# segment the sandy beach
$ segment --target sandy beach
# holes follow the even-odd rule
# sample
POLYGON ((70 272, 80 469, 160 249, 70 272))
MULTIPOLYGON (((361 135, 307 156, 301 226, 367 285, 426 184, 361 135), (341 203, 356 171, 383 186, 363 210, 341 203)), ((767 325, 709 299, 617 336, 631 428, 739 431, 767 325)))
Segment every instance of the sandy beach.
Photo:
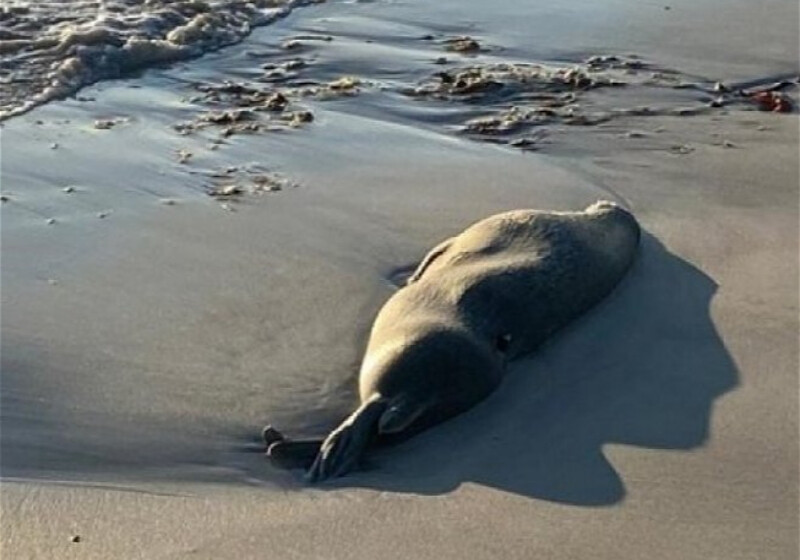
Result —
POLYGON ((800 551, 798 273, 800 203, 798 103, 798 6, 792 2, 572 2, 380 1, 305 3, 224 49, 82 88, 70 98, 50 102, 1 122, 2 332, 0 392, 0 552, 3 558, 513 558, 796 559, 800 551), (365 470, 316 486, 267 464, 258 437, 268 422, 293 435, 323 436, 354 408, 357 371, 372 321, 403 275, 437 243, 489 214, 516 208, 580 209, 602 198, 630 207, 644 229, 639 258, 616 292, 529 358, 515 363, 498 391, 472 410, 404 443, 369 453, 365 470), (780 98, 792 111, 764 111, 780 98))

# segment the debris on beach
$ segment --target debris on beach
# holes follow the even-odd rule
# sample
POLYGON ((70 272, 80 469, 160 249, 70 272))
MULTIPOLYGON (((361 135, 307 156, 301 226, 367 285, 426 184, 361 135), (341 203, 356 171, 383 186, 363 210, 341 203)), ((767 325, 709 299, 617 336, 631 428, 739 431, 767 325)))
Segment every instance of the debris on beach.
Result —
POLYGON ((107 130, 112 128, 116 124, 113 120, 107 119, 99 119, 94 121, 93 125, 95 129, 102 130, 107 130))
MULTIPOLYGON (((743 91, 722 82, 704 81, 669 68, 659 67, 634 55, 619 56, 602 54, 589 57, 580 62, 562 66, 537 63, 516 62, 463 65, 433 72, 415 86, 401 90, 406 96, 427 100, 462 104, 466 115, 460 123, 453 123, 456 129, 479 140, 519 147, 529 146, 523 139, 540 126, 594 126, 616 118, 666 116, 690 117, 703 114, 735 104, 754 103, 764 110, 783 112, 794 110, 794 100, 780 90, 797 87, 793 82, 782 82, 757 90, 743 91), (685 105, 633 105, 623 103, 628 96, 611 96, 591 95, 596 90, 631 87, 687 90, 685 105)), ((654 93, 653 101, 659 104, 661 96, 654 93)), ((681 148, 674 153, 689 153, 681 148)))
POLYGON ((298 58, 294 58, 284 61, 272 63, 266 63, 261 66, 265 73, 262 80, 273 82, 282 82, 298 77, 298 71, 307 67, 309 63, 308 59, 298 58))
POLYGON ((766 112, 791 113, 795 110, 798 81, 785 79, 770 83, 744 88, 726 85, 719 82, 715 83, 711 91, 718 95, 710 104, 715 107, 719 106, 736 105, 753 107, 766 112), (795 92, 791 97, 786 91, 795 92))
POLYGON ((517 138, 509 142, 509 146, 520 149, 524 151, 533 151, 538 149, 541 143, 540 138, 528 136, 524 137, 517 138))
POLYGON ((307 123, 313 122, 314 118, 312 111, 303 110, 301 111, 288 112, 281 115, 281 119, 293 128, 297 128, 307 123))
POLYGON ((179 163, 184 164, 188 163, 189 160, 193 157, 193 153, 185 149, 181 149, 177 151, 177 158, 179 163))
POLYGON ((125 123, 129 119, 122 117, 117 117, 113 118, 107 118, 95 119, 93 123, 93 127, 98 130, 107 130, 111 129, 119 124, 125 123))
MULTIPOLYGON (((188 135, 210 127, 219 127, 220 137, 225 138, 236 134, 295 129, 314 121, 314 115, 308 108, 301 105, 302 99, 309 98, 322 101, 347 96, 357 95, 365 84, 364 80, 356 76, 346 75, 327 82, 308 81, 296 84, 279 86, 247 82, 223 81, 219 83, 198 83, 193 86, 199 94, 186 99, 191 104, 204 106, 208 109, 199 113, 190 121, 177 123, 172 126, 180 135, 188 135)), ((294 58, 287 61, 265 65, 266 68, 279 69, 281 73, 302 68, 306 65, 303 60, 294 58)))
POLYGON ((648 68, 649 65, 638 57, 633 55, 624 57, 613 55, 594 55, 587 58, 584 62, 585 66, 592 70, 622 69, 633 70, 642 70, 648 68))
POLYGON ((352 91, 361 84, 361 81, 357 78, 353 76, 344 76, 328 83, 327 86, 330 90, 338 92, 348 92, 352 91))
POLYGON ((294 50, 298 50, 304 46, 303 42, 296 39, 292 39, 286 41, 281 44, 281 48, 289 51, 294 50))
POLYGON ((275 92, 267 98, 264 102, 264 107, 269 111, 275 111, 279 112, 285 110, 289 102, 288 98, 281 92, 275 92))
POLYGON ((503 111, 497 114, 473 119, 466 122, 464 129, 466 132, 479 134, 498 134, 511 132, 527 121, 528 121, 536 116, 533 111, 527 111, 518 107, 513 107, 506 111, 503 111))
POLYGON ((793 108, 792 104, 788 97, 780 92, 770 91, 759 91, 746 96, 757 105, 760 110, 772 112, 785 113, 792 112, 793 108))
POLYGON ((294 187, 295 185, 285 178, 274 174, 261 174, 251 177, 253 192, 278 192, 284 190, 285 187, 290 186, 294 187))
POLYGON ((245 109, 231 109, 233 110, 217 111, 213 111, 201 114, 197 119, 201 122, 216 124, 231 124, 246 120, 254 120, 255 118, 253 111, 245 109))
POLYGON ((467 36, 462 36, 458 37, 450 38, 444 41, 445 49, 449 51, 461 53, 473 53, 480 52, 482 48, 479 42, 474 38, 467 36))
POLYGON ((418 97, 429 97, 448 100, 453 99, 476 101, 488 101, 514 99, 522 99, 552 101, 560 94, 583 91, 602 87, 621 86, 626 84, 616 76, 600 73, 598 69, 593 72, 579 66, 565 67, 553 67, 529 63, 494 63, 459 68, 437 72, 414 89, 405 91, 408 95, 418 97))
POLYGON ((71 543, 78 543, 82 540, 80 535, 76 534, 75 535, 71 535, 69 540, 70 540, 71 543))
MULTIPOLYGON (((243 108, 234 108, 225 110, 201 112, 193 121, 174 124, 173 128, 181 135, 187 135, 211 126, 221 127, 220 135, 225 138, 235 134, 260 132, 264 128, 254 110, 243 108)), ((180 162, 185 163, 189 157, 180 162)))
POLYGON ((334 38, 330 35, 316 34, 301 34, 292 36, 287 39, 289 41, 311 41, 332 42, 334 38))
POLYGON ((413 89, 404 91, 408 96, 445 101, 457 101, 488 108, 487 114, 467 119, 459 128, 460 131, 481 140, 507 144, 522 149, 530 149, 533 144, 526 139, 534 128, 554 124, 592 126, 608 120, 612 116, 609 111, 590 110, 579 103, 583 94, 592 89, 624 86, 627 82, 622 79, 630 69, 643 69, 646 65, 638 60, 629 61, 618 57, 594 57, 584 64, 565 67, 558 67, 529 63, 498 63, 475 65, 436 72, 413 89))
POLYGON ((243 168, 233 167, 214 171, 209 174, 210 183, 206 191, 208 195, 216 199, 232 202, 241 199, 243 196, 279 192, 300 186, 297 183, 279 173, 271 171, 260 165, 251 165, 243 168))
POLYGON ((211 188, 208 193, 210 197, 211 196, 217 198, 228 198, 236 196, 241 194, 245 191, 243 189, 240 185, 234 184, 228 184, 226 185, 216 185, 211 188))
POLYGON ((669 152, 680 155, 687 155, 695 151, 695 148, 687 144, 677 144, 679 145, 674 145, 669 148, 669 152))

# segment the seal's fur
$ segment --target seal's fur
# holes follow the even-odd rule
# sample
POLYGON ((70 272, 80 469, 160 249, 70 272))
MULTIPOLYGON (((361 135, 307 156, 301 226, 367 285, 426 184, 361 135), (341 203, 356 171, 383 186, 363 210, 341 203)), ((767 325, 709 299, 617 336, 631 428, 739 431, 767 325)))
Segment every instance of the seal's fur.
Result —
POLYGON ((501 381, 507 361, 530 353, 554 332, 604 298, 616 285, 633 262, 640 235, 639 226, 630 213, 614 203, 600 201, 579 212, 510 211, 484 219, 430 251, 404 287, 387 301, 374 322, 359 377, 360 407, 318 446, 310 442, 294 443, 281 439, 272 443, 269 454, 279 463, 303 462, 316 454, 307 476, 313 481, 341 475, 354 468, 365 448, 377 438, 420 431, 468 409, 491 393, 501 381))

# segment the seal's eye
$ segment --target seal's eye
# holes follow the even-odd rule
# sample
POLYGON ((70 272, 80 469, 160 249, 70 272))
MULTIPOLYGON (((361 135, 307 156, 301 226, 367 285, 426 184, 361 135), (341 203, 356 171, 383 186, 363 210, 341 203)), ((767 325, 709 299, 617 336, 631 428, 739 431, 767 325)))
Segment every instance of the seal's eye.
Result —
POLYGON ((497 337, 495 343, 496 348, 499 352, 503 353, 507 352, 508 349, 511 342, 511 334, 505 334, 497 337))

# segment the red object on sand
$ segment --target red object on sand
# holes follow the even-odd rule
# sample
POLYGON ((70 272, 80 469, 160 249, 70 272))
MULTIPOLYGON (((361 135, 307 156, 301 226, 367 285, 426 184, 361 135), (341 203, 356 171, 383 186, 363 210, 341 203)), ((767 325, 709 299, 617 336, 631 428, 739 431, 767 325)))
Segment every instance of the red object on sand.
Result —
POLYGON ((763 91, 749 95, 750 99, 754 101, 758 105, 760 109, 767 111, 786 113, 792 111, 792 105, 788 98, 779 93, 768 91, 763 91))

